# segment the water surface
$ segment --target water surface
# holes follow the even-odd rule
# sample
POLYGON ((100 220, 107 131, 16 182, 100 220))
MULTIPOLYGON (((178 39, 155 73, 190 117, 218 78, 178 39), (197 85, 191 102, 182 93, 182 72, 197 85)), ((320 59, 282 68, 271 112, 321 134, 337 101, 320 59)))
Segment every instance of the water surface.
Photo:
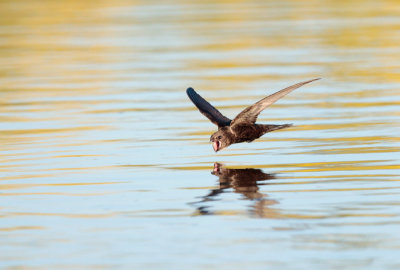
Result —
POLYGON ((3 269, 181 269, 239 269, 279 267, 283 269, 398 269, 400 210, 400 131, 399 6, 396 1, 338 1, 334 2, 262 1, 144 1, 83 2, 79 1, 1 1, 0 6, 0 193, 1 241, 0 264, 3 269), (261 114, 258 122, 276 124, 293 123, 294 127, 268 134, 255 142, 234 145, 216 154, 207 140, 215 128, 192 104, 184 92, 187 87, 193 87, 229 117, 233 117, 244 108, 265 96, 292 84, 317 77, 324 79, 298 89, 261 114))

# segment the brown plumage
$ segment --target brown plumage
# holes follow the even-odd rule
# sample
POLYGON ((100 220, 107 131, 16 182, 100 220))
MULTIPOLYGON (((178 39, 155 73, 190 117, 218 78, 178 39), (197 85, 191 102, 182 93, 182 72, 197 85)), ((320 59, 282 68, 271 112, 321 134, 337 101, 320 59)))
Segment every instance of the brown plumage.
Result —
POLYGON ((189 97, 199 110, 203 114, 212 122, 218 126, 218 131, 211 135, 210 140, 213 144, 214 151, 216 152, 225 148, 234 143, 250 142, 261 137, 266 133, 276 130, 292 126, 291 124, 273 125, 256 124, 257 117, 264 109, 294 90, 306 84, 319 79, 319 78, 295 84, 279 91, 262 99, 256 103, 246 108, 232 120, 223 115, 214 107, 199 95, 195 91, 193 88, 188 88, 186 92, 189 97))

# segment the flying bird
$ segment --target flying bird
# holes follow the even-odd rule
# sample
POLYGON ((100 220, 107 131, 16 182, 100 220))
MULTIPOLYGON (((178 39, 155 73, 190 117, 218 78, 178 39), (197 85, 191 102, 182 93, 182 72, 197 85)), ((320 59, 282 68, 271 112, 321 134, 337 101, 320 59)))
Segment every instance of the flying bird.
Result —
POLYGON ((257 117, 264 109, 294 90, 306 84, 321 79, 317 78, 295 84, 279 91, 262 99, 254 104, 248 107, 241 112, 232 120, 223 115, 214 107, 199 95, 193 88, 189 87, 186 91, 189 98, 199 110, 203 114, 213 123, 218 126, 218 131, 211 135, 210 140, 212 144, 214 151, 217 152, 235 143, 250 142, 261 137, 266 133, 292 126, 292 124, 275 125, 271 124, 256 124, 257 117))

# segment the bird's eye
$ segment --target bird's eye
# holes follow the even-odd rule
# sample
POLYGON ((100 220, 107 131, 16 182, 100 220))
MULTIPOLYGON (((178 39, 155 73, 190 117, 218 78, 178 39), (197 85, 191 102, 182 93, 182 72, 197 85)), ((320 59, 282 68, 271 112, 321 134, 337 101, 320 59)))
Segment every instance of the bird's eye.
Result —
POLYGON ((222 136, 218 136, 217 138, 218 140, 222 139, 222 136))

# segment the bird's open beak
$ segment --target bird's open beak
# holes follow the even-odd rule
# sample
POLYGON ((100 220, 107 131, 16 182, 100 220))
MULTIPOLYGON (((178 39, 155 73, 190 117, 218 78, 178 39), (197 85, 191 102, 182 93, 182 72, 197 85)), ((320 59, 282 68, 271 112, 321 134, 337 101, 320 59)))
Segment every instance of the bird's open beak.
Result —
POLYGON ((219 151, 220 147, 220 142, 217 140, 213 142, 213 148, 215 152, 219 151))

